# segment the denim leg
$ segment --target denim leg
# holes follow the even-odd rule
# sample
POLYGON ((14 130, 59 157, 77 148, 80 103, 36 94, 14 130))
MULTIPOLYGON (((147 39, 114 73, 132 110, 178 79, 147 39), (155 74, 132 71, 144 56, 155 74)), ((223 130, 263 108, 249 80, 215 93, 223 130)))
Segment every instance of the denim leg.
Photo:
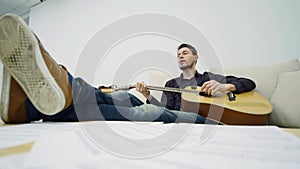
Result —
POLYGON ((144 103, 135 96, 125 91, 119 91, 109 94, 101 92, 96 89, 95 93, 97 102, 99 104, 106 104, 118 106, 125 107, 133 107, 143 105, 144 103))
POLYGON ((117 121, 137 121, 158 122, 171 123, 175 122, 192 123, 198 123, 202 124, 205 123, 205 118, 194 113, 192 113, 177 111, 169 110, 163 107, 159 107, 154 105, 148 104, 143 104, 143 105, 130 108, 126 107, 121 107, 110 105, 99 105, 99 109, 104 119, 108 121, 112 120, 117 121))
POLYGON ((172 111, 165 108, 152 105, 148 104, 145 104, 133 95, 126 92, 117 92, 113 94, 108 94, 101 92, 80 78, 74 78, 69 74, 69 79, 72 85, 73 97, 73 101, 71 105, 66 109, 54 115, 50 116, 45 115, 41 113, 37 110, 35 108, 29 100, 26 101, 26 112, 28 120, 32 121, 37 120, 43 119, 43 121, 86 121, 90 120, 127 121, 159 121, 167 123, 175 122, 196 123, 205 123, 205 118, 196 114, 178 111, 172 111))
POLYGON ((96 120, 119 121, 148 121, 146 122, 158 121, 168 123, 174 122, 197 123, 205 123, 205 118, 194 113, 190 113, 177 111, 172 111, 165 108, 149 104, 141 104, 142 102, 135 99, 135 97, 125 92, 116 93, 115 97, 109 94, 106 94, 82 84, 82 89, 80 89, 81 93, 77 95, 79 99, 74 99, 74 105, 78 119, 79 121, 96 120), (135 105, 130 101, 135 100, 138 105, 135 105), (93 97, 93 92, 95 94, 93 97))
POLYGON ((114 105, 122 107, 131 107, 138 106, 144 104, 143 102, 133 95, 127 92, 122 91, 111 94, 107 94, 100 91, 94 87, 90 85, 81 78, 73 78, 71 74, 68 74, 69 81, 72 87, 73 102, 68 108, 56 114, 51 116, 45 115, 37 110, 28 98, 25 102, 26 115, 27 121, 37 121, 41 119, 44 121, 67 121, 90 120, 101 120, 105 119, 99 114, 99 109, 98 105, 114 105))
POLYGON ((121 116, 118 110, 122 109, 122 111, 130 112, 132 107, 139 106, 144 104, 143 102, 133 95, 127 92, 122 91, 111 94, 104 93, 95 88, 80 78, 75 78, 72 85, 73 95, 73 103, 75 111, 79 121, 96 120, 104 120, 108 119, 115 120, 127 120, 122 116, 121 116))
POLYGON ((177 111, 172 111, 165 108, 152 105, 148 104, 144 104, 134 96, 126 92, 118 92, 114 94, 107 94, 99 91, 92 87, 83 80, 79 78, 76 78, 76 84, 73 83, 73 92, 77 96, 73 98, 74 105, 76 112, 77 116, 80 121, 85 120, 97 120, 130 121, 159 121, 167 123, 174 122, 201 123, 205 123, 205 118, 196 114, 192 113, 183 112, 177 111))

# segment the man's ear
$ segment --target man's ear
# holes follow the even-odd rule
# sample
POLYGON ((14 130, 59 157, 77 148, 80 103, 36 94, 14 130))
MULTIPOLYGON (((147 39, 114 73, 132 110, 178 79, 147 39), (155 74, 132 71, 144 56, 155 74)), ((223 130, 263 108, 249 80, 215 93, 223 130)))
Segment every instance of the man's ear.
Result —
POLYGON ((196 61, 199 59, 198 55, 194 55, 195 62, 196 61))

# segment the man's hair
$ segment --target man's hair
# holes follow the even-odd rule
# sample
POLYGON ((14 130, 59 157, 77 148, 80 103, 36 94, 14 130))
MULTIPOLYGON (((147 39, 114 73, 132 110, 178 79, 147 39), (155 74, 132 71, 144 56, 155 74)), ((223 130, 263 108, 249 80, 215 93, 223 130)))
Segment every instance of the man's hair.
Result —
POLYGON ((192 45, 183 43, 184 44, 178 45, 180 46, 176 49, 179 49, 177 51, 181 50, 180 49, 185 47, 190 49, 193 55, 197 55, 197 51, 192 45))

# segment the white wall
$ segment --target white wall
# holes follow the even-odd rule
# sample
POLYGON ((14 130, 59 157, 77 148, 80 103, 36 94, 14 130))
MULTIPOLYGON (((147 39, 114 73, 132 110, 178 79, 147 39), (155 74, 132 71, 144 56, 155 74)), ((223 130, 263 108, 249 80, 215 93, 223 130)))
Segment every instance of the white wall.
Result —
POLYGON ((176 48, 180 42, 192 43, 198 50, 203 63, 198 65, 199 70, 209 69, 218 71, 224 67, 236 67, 272 63, 293 58, 300 58, 300 0, 294 0, 162 0, 113 0, 48 0, 40 5, 33 8, 30 15, 30 26, 41 39, 49 51, 58 62, 65 64, 73 74, 81 76, 94 85, 105 84, 127 84, 137 81, 151 81, 152 73, 163 75, 167 77, 177 76, 181 72, 177 69, 176 56, 176 48))

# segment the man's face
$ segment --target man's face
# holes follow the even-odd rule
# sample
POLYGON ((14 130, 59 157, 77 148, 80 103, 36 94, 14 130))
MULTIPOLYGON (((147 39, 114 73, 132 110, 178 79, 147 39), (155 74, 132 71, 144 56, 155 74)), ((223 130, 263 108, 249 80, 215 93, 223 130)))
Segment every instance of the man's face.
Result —
POLYGON ((191 50, 189 48, 185 47, 178 50, 177 54, 178 64, 180 69, 182 70, 186 70, 186 69, 194 67, 196 62, 197 62, 198 57, 197 55, 193 55, 191 50))

